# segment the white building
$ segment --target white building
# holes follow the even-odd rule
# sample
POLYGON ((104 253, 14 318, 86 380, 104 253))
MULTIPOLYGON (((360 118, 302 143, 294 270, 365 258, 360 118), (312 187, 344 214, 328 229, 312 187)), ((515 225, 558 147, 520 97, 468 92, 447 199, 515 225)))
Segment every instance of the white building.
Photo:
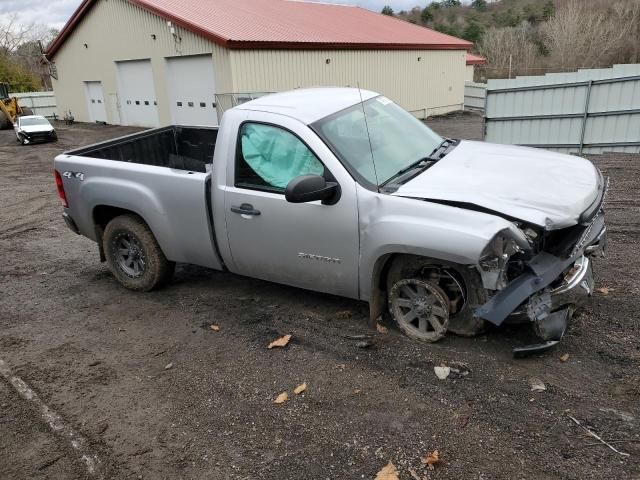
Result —
POLYGON ((279 91, 306 86, 356 86, 381 92, 421 118, 460 109, 463 105, 467 50, 472 46, 469 42, 357 7, 283 0, 84 0, 47 52, 56 77, 54 82, 59 114, 70 109, 78 121, 95 121, 127 125, 155 126, 173 123, 216 125, 219 110, 230 107, 230 94, 279 91))

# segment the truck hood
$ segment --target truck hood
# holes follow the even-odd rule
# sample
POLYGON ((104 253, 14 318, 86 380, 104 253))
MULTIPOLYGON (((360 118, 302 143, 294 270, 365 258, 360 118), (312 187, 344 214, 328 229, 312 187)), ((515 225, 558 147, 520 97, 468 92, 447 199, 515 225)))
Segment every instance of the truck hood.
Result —
POLYGON ((552 230, 577 225, 580 215, 597 199, 600 174, 591 162, 581 158, 539 149, 462 140, 457 147, 431 167, 399 188, 394 194, 399 196, 474 205, 552 230))

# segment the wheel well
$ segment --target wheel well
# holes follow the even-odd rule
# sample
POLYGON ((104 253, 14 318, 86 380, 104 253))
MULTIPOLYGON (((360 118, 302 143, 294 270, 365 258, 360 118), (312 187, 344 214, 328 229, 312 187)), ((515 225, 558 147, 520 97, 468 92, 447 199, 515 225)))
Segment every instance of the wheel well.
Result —
POLYGON ((458 283, 463 291, 462 293, 466 298, 469 290, 474 287, 469 283, 474 282, 475 276, 467 274, 463 266, 439 259, 409 254, 395 253, 385 255, 378 259, 374 267, 369 304, 370 304, 370 321, 375 322, 378 317, 385 311, 387 300, 387 284, 390 272, 393 270, 401 270, 405 268, 411 268, 412 264, 423 264, 428 263, 430 267, 440 268, 446 271, 455 272, 453 280, 458 283))
POLYGON ((93 213, 94 224, 104 230, 109 222, 114 218, 121 215, 126 215, 126 214, 139 216, 135 212, 122 208, 104 205, 99 205, 94 208, 93 213))
POLYGON ((134 215, 141 218, 138 214, 130 210, 106 205, 97 205, 93 211, 93 217, 96 241, 97 241, 99 249, 100 261, 105 262, 106 260, 103 243, 103 233, 108 223, 115 218, 121 215, 134 215))

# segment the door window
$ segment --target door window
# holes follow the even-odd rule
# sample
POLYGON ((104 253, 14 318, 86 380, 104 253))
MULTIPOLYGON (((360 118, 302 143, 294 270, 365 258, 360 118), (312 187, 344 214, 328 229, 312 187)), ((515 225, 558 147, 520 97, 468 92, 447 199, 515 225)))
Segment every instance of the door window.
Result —
POLYGON ((235 185, 241 187, 272 191, 283 192, 288 183, 295 177, 308 174, 324 175, 324 167, 311 150, 295 135, 281 128, 270 125, 255 123, 245 123, 241 126, 236 165, 235 185))

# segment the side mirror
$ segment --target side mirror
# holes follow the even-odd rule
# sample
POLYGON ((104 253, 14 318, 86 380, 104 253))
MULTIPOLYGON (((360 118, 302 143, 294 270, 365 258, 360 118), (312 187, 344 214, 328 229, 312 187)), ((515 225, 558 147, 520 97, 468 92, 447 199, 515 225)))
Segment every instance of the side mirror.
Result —
POLYGON ((336 204, 340 197, 340 186, 335 182, 327 182, 324 177, 317 175, 302 175, 291 180, 288 184, 285 190, 285 197, 288 202, 293 203, 302 203, 320 200, 326 205, 336 204))

